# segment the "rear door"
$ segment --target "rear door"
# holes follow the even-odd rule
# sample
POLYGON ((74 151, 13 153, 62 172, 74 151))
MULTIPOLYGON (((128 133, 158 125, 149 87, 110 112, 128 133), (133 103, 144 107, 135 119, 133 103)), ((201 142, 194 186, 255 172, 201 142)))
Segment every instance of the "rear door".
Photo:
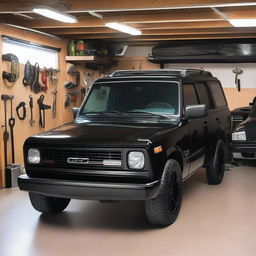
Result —
POLYGON ((228 153, 229 145, 230 140, 231 142, 231 116, 227 103, 223 90, 219 81, 215 80, 217 81, 208 81, 207 83, 212 99, 213 105, 214 111, 213 109, 214 116, 213 120, 210 121, 214 123, 215 131, 215 141, 216 143, 217 139, 221 138, 225 139, 226 143, 226 153, 228 153))
MULTIPOLYGON (((204 152, 205 148, 204 133, 204 126, 205 118, 195 118, 197 119, 192 119, 188 121, 188 126, 190 138, 190 147, 189 158, 188 158, 190 162, 190 170, 189 172, 191 173, 202 166, 204 161, 204 152)), ((183 100, 184 110, 186 106, 199 104, 199 100, 198 97, 194 83, 184 83, 183 86, 183 100)))
POLYGON ((215 134, 217 127, 218 124, 216 120, 217 116, 216 113, 216 109, 215 109, 213 100, 211 96, 211 92, 206 83, 207 82, 196 82, 196 87, 199 98, 200 104, 205 104, 207 108, 207 115, 204 119, 204 133, 206 152, 206 156, 208 152, 209 154, 209 147, 210 145, 214 145, 215 141, 215 134))
POLYGON ((230 113, 224 93, 220 84, 218 81, 209 81, 207 82, 209 89, 210 89, 214 105, 214 107, 216 111, 216 120, 219 126, 222 127, 223 130, 226 130, 230 125, 230 113))

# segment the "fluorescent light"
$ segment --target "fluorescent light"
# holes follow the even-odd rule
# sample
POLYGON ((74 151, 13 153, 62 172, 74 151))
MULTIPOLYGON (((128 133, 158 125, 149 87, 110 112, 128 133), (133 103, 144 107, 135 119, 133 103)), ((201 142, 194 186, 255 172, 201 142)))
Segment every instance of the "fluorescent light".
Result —
POLYGON ((133 35, 141 35, 142 33, 141 31, 131 26, 126 25, 121 23, 113 22, 109 22, 111 23, 106 23, 105 26, 122 32, 125 33, 127 33, 133 35))
POLYGON ((228 20, 233 26, 238 27, 256 27, 256 19, 228 19, 228 20))
POLYGON ((52 19, 62 22, 67 23, 74 23, 78 22, 78 21, 76 17, 61 11, 45 6, 38 6, 33 8, 33 12, 34 12, 38 14, 49 18, 52 19))

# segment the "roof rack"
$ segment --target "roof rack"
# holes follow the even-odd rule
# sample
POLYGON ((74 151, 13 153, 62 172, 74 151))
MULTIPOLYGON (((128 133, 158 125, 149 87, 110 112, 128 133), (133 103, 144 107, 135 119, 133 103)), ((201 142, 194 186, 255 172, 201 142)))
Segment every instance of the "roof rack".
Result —
POLYGON ((178 76, 185 77, 193 75, 203 75, 212 76, 211 72, 202 70, 200 69, 159 69, 157 70, 119 70, 114 72, 109 76, 112 77, 120 77, 139 76, 178 76))

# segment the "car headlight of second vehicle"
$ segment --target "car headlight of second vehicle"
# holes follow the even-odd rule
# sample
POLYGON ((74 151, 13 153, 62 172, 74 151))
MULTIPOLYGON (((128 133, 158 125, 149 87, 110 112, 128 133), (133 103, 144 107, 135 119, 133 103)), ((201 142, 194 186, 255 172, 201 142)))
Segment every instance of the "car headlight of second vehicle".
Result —
POLYGON ((247 137, 246 139, 246 132, 244 131, 236 131, 232 133, 232 140, 235 141, 246 141, 247 137))

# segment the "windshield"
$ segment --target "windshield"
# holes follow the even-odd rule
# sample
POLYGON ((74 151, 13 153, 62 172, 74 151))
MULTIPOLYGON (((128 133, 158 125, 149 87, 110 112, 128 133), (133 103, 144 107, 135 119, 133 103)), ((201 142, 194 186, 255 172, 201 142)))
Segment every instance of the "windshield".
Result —
POLYGON ((251 102, 252 107, 249 113, 249 116, 254 117, 256 117, 256 97, 254 97, 252 104, 251 102))
POLYGON ((95 84, 92 88, 84 104, 81 109, 80 114, 88 114, 90 113, 95 114, 104 112, 127 113, 147 113, 167 115, 177 115, 179 112, 179 101, 178 84, 173 82, 163 82, 139 82, 121 83, 117 83, 95 84))

